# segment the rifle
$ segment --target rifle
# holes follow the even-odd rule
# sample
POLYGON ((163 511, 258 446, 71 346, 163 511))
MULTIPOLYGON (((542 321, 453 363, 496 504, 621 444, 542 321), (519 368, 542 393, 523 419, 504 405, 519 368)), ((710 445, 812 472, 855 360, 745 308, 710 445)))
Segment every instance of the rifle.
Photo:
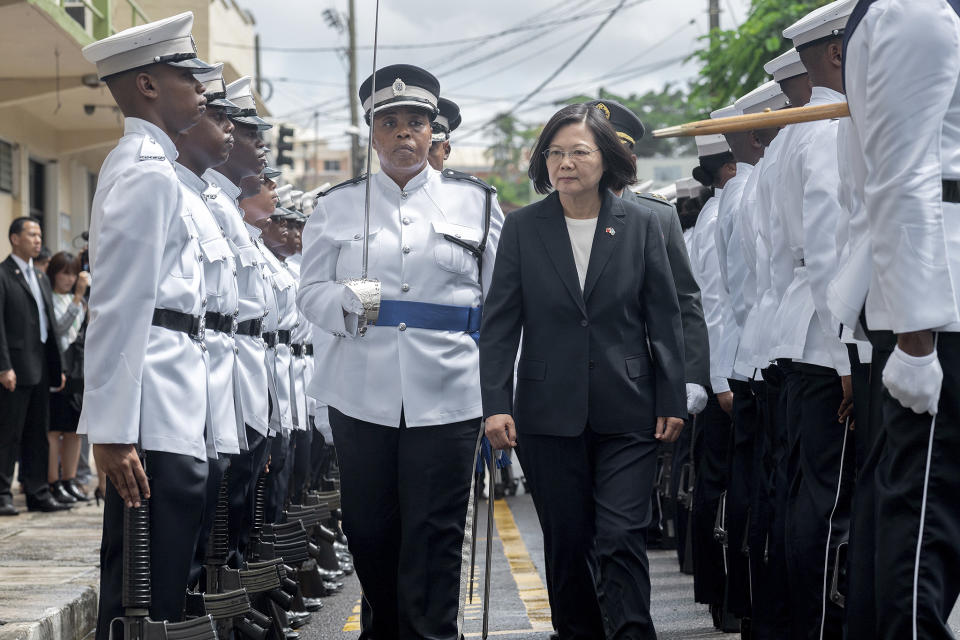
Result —
POLYGON ((682 137, 729 133, 776 127, 782 127, 792 124, 828 119, 834 119, 851 116, 847 102, 830 104, 783 109, 776 111, 767 111, 760 113, 697 121, 653 131, 653 138, 682 137))

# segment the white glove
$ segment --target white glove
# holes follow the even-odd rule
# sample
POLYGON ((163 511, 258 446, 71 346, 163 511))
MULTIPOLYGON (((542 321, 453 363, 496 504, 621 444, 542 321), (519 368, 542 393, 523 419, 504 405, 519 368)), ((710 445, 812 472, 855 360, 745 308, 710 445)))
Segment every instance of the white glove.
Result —
POLYGON ((351 313, 361 315, 364 313, 364 307, 359 297, 353 290, 344 285, 341 303, 342 307, 347 313, 351 313))
POLYGON ((693 383, 687 383, 686 388, 687 410, 689 414, 697 414, 701 412, 707 404, 708 396, 706 389, 701 385, 693 383))
POLYGON ((904 406, 919 414, 928 413, 936 416, 943 377, 943 372, 937 357, 936 350, 925 356, 915 357, 904 352, 898 346, 894 350, 883 370, 882 381, 892 396, 904 406))

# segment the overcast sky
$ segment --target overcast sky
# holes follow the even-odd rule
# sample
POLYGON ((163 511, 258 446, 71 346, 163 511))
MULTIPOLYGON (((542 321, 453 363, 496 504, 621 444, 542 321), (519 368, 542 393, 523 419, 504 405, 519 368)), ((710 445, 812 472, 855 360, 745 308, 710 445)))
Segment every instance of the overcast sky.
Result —
MULTIPOLYGON (((392 63, 410 63, 426 68, 439 78, 442 94, 460 104, 463 116, 461 136, 500 112, 509 109, 559 67, 619 3, 614 0, 381 0, 378 68, 392 63), (550 22, 554 24, 481 41, 476 39, 506 30, 550 22), (395 49, 389 45, 417 45, 413 48, 395 49), (563 21, 574 16, 585 16, 577 21, 563 21), (435 47, 439 43, 465 40, 435 47)), ((556 109, 548 104, 576 93, 594 94, 599 87, 622 94, 639 93, 697 75, 696 62, 684 64, 683 59, 699 46, 697 39, 708 31, 707 0, 625 0, 625 6, 566 69, 516 113, 526 121, 544 121, 556 109)), ((274 91, 267 102, 274 116, 312 128, 312 112, 320 110, 320 133, 337 147, 347 143, 343 133, 348 120, 345 60, 335 52, 277 51, 270 48, 311 48, 344 46, 348 38, 327 26, 322 14, 327 7, 346 12, 348 0, 238 0, 238 4, 254 13, 261 41, 263 77, 271 79, 274 91)), ((358 41, 361 46, 373 44, 373 0, 355 0, 358 14, 358 41)), ((721 26, 728 29, 744 21, 750 0, 721 0, 721 26)), ((372 62, 370 49, 358 50, 358 84, 370 74, 372 62)), ((483 144, 482 135, 459 140, 457 144, 483 144)))

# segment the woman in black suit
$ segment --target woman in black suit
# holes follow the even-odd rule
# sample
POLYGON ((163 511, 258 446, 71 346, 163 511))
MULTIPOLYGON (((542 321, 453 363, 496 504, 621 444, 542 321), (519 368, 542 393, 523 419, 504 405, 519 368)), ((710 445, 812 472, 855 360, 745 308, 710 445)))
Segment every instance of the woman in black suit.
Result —
POLYGON ((508 215, 504 224, 490 291, 486 299, 480 341, 480 370, 486 433, 495 448, 517 447, 543 530, 553 619, 561 639, 656 638, 649 612, 650 584, 645 540, 659 443, 675 441, 686 417, 684 357, 679 306, 662 234, 655 216, 611 193, 635 182, 635 165, 605 117, 593 107, 581 104, 564 107, 549 120, 532 154, 529 175, 539 193, 551 193, 545 199, 508 215), (514 403, 514 362, 523 333, 514 403))

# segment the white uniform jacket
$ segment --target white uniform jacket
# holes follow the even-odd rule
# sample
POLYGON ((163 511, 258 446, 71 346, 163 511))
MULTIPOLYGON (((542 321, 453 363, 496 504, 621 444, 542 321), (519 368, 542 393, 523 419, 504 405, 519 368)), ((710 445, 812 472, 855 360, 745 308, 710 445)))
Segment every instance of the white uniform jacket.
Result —
POLYGON ((845 72, 846 90, 852 116, 854 142, 850 155, 860 164, 852 173, 854 180, 862 180, 863 205, 870 232, 868 237, 851 235, 850 259, 833 283, 832 304, 848 326, 860 311, 865 296, 867 321, 871 329, 887 329, 898 333, 928 329, 960 331, 960 205, 942 202, 942 180, 960 180, 960 19, 946 1, 879 0, 871 5, 847 45, 845 72))
MULTIPOLYGON (((217 171, 209 170, 203 175, 211 185, 211 194, 216 196, 208 201, 209 208, 224 231, 236 259, 238 291, 238 323, 252 320, 263 319, 267 312, 267 302, 273 295, 265 278, 263 259, 254 241, 260 236, 260 231, 244 222, 242 213, 236 204, 241 189, 217 171), (219 188, 215 193, 213 187, 219 188)), ((268 383, 264 343, 259 336, 236 335, 234 339, 236 347, 236 394, 239 398, 243 422, 262 435, 268 435, 268 383)))
MULTIPOLYGON (((208 208, 209 186, 203 179, 178 163, 175 168, 183 189, 185 201, 197 226, 202 254, 205 288, 205 311, 235 317, 238 303, 236 266, 233 254, 219 225, 208 208)), ((240 436, 245 434, 242 423, 238 423, 234 389, 235 347, 233 335, 205 328, 205 343, 208 352, 207 383, 208 421, 214 437, 213 442, 217 454, 235 454, 240 452, 240 436)))
POLYGON ((725 184, 718 206, 717 222, 715 230, 717 255, 720 266, 723 297, 723 327, 722 340, 718 357, 719 371, 728 377, 745 380, 744 376, 734 373, 734 365, 747 312, 744 300, 744 289, 747 285, 748 269, 739 239, 739 230, 742 214, 742 202, 746 185, 754 170, 754 165, 738 162, 736 175, 725 184))
POLYGON ((87 434, 91 443, 140 443, 144 449, 207 458, 204 433, 207 410, 207 375, 203 347, 186 333, 152 326, 153 310, 161 308, 198 316, 203 313, 204 283, 197 226, 185 202, 174 167, 177 154, 173 141, 157 126, 136 118, 125 118, 124 135, 103 163, 92 207, 89 246, 92 274, 97 285, 91 288, 84 372, 85 392, 78 432, 87 434))
MULTIPOLYGON (((292 399, 297 428, 306 429, 310 427, 309 416, 314 415, 315 411, 308 405, 316 403, 308 400, 306 390, 309 380, 308 375, 307 358, 303 351, 303 346, 311 342, 312 326, 297 308, 297 322, 292 332, 292 351, 296 349, 299 354, 293 353, 291 361, 292 399)), ((299 283, 302 264, 302 254, 297 254, 286 259, 284 263, 294 280, 299 283)))
POLYGON ((761 158, 753 168, 743 190, 740 203, 740 215, 731 242, 738 243, 746 270, 741 294, 743 321, 734 367, 735 373, 748 378, 755 377, 758 367, 753 364, 756 356, 757 338, 757 312, 759 304, 757 271, 758 267, 758 236, 759 214, 757 208, 757 186, 766 158, 761 158))
MULTIPOLYGON (((289 402, 289 348, 278 343, 275 347, 266 346, 265 355, 265 362, 272 406, 269 422, 270 434, 293 429, 291 409, 289 402), (282 376, 277 374, 283 370, 282 376)), ((282 328, 281 323, 285 314, 290 313, 285 307, 287 292, 293 285, 292 278, 265 244, 261 236, 256 239, 255 245, 260 253, 268 286, 267 297, 267 309, 263 324, 263 333, 274 333, 282 328)), ((249 229, 255 228, 248 224, 249 229)))
MULTIPOLYGON (((356 337, 356 316, 344 316, 341 303, 344 287, 336 281, 360 275, 364 218, 364 181, 332 189, 322 196, 304 231, 304 260, 299 302, 305 316, 320 329, 338 337, 316 354, 316 367, 310 393, 320 401, 356 419, 397 428, 403 410, 407 427, 445 424, 481 417, 478 346, 467 332, 398 327, 371 327, 363 337, 356 337)), ((490 224, 483 260, 483 273, 478 273, 478 262, 469 251, 443 237, 445 233, 477 246, 484 230, 485 188, 467 181, 447 177, 427 166, 402 189, 382 171, 372 176, 369 254, 369 277, 381 280, 383 299, 469 307, 480 306, 490 283, 503 215, 493 197, 490 224)))
MULTIPOLYGON (((787 144, 781 156, 782 204, 778 209, 782 233, 774 238, 775 270, 785 267, 783 256, 792 257, 793 278, 780 303, 774 323, 774 330, 779 342, 772 354, 774 358, 786 358, 834 369, 841 375, 849 375, 850 367, 847 352, 839 337, 839 323, 826 305, 826 289, 837 267, 836 231, 845 216, 839 203, 839 174, 837 155, 837 120, 825 120, 793 125, 780 135, 787 135, 787 144)), ((826 87, 813 87, 809 107, 843 101, 843 95, 826 87)))
POLYGON ((710 371, 712 392, 717 394, 729 391, 727 377, 723 373, 719 362, 720 346, 722 342, 723 318, 723 296, 719 261, 717 256, 715 231, 716 227, 719 201, 724 189, 715 189, 714 195, 703 206, 694 229, 693 250, 690 254, 694 275, 700 288, 705 320, 707 325, 710 348, 710 371))

